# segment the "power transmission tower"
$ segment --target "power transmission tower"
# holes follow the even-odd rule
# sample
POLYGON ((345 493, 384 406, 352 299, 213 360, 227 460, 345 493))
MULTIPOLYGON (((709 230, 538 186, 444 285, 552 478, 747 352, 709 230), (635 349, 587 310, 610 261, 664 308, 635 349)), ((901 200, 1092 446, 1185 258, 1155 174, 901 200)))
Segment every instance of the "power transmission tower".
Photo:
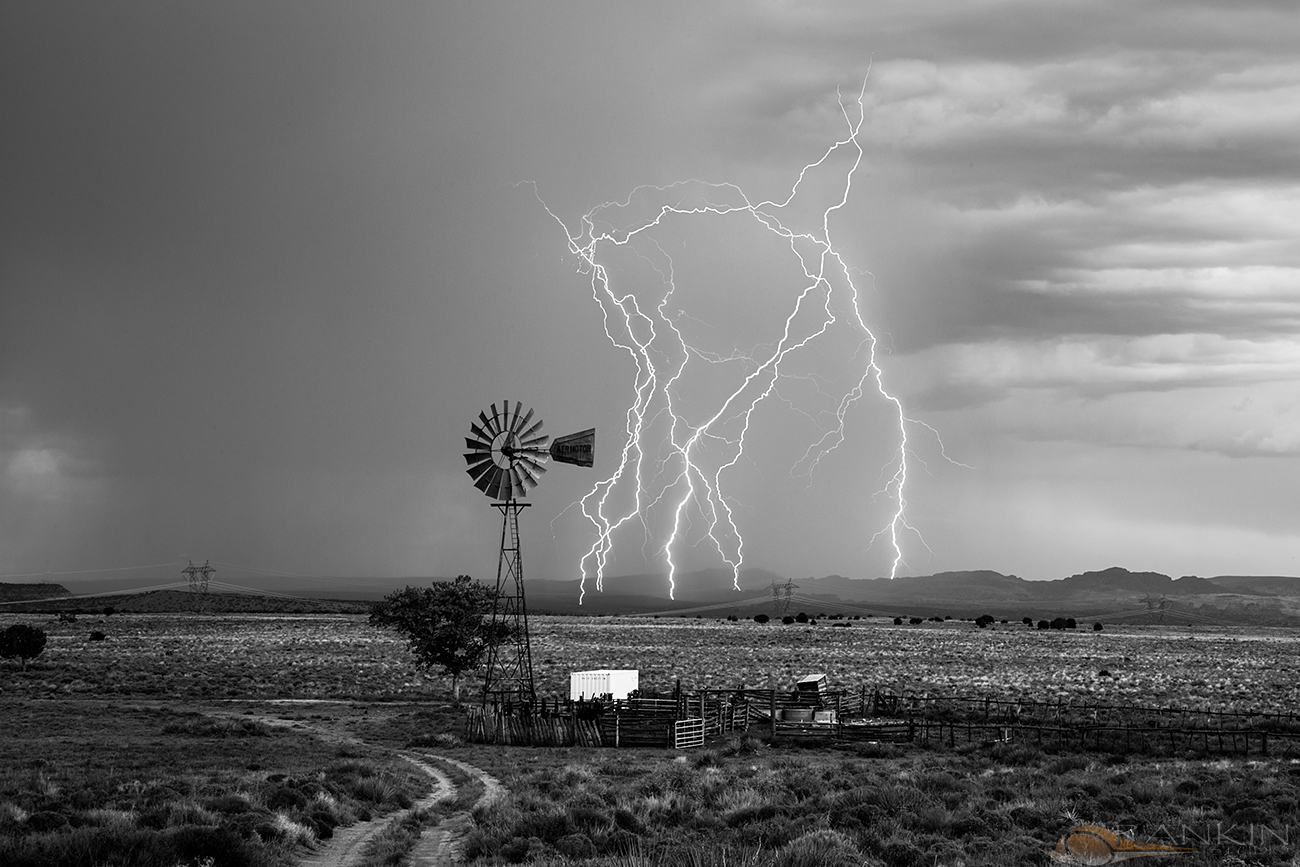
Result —
POLYGON ((1148 612, 1157 617, 1156 623, 1163 624, 1165 619, 1165 614, 1171 605, 1171 601, 1164 595, 1157 597, 1153 594, 1147 594, 1142 601, 1147 605, 1148 612))
POLYGON ((772 596, 775 616, 779 618, 787 615, 792 603, 792 598, 799 585, 795 584, 791 578, 785 584, 779 585, 773 580, 771 587, 772 596))
POLYGON ((202 566, 196 565, 191 559, 187 568, 181 572, 187 576, 190 591, 198 595, 197 610, 202 611, 205 607, 211 578, 216 572, 215 568, 211 567, 207 559, 202 566))

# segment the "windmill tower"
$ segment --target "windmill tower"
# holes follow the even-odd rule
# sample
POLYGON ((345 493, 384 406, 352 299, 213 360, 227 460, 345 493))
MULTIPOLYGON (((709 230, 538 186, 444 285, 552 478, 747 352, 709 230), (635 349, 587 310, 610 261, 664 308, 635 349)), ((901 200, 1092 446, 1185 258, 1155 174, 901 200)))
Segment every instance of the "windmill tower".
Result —
POLYGON ((547 448, 548 435, 539 434, 543 423, 530 408, 525 414, 521 402, 516 402, 512 413, 506 401, 499 412, 493 403, 489 412, 479 412, 478 423, 471 423, 472 437, 466 437, 468 472, 477 488, 496 501, 492 505, 502 513, 502 524, 497 577, 493 597, 491 632, 493 640, 489 647, 483 690, 484 705, 494 698, 532 706, 536 699, 525 598, 518 520, 519 512, 531 504, 518 500, 539 483, 547 459, 589 467, 593 465, 595 428, 560 437, 547 448))

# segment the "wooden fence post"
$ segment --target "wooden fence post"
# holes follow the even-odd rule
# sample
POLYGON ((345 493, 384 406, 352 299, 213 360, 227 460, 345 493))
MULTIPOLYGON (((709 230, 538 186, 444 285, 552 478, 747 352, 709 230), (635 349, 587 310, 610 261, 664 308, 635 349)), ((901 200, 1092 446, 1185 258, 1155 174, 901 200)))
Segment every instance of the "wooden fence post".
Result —
POLYGON ((769 706, 770 714, 771 736, 774 741, 777 734, 777 715, 775 689, 769 690, 769 706))

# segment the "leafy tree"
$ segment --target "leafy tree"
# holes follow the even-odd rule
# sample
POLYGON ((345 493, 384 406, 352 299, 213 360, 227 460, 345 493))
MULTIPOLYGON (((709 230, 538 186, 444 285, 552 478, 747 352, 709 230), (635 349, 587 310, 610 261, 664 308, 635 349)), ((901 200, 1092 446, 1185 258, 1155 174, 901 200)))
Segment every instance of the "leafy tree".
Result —
POLYGON ((492 600, 492 589, 474 582, 468 575, 460 575, 452 582, 434 582, 428 587, 406 587, 390 594, 373 606, 369 618, 370 626, 396 629, 406 640, 408 648, 424 668, 438 667, 452 678, 453 698, 460 701, 460 676, 480 666, 490 646, 508 638, 509 627, 498 622, 495 634, 490 619, 492 600))
POLYGON ((0 658, 19 658, 25 672, 28 660, 36 657, 44 650, 47 640, 46 633, 42 629, 25 624, 16 624, 0 632, 0 658))

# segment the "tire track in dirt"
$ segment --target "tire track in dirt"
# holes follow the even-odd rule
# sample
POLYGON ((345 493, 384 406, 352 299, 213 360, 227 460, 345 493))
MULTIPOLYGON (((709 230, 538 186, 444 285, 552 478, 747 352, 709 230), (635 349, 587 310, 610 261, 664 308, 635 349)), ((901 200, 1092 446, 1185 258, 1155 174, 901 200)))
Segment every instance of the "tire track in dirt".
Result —
POLYGON ((464 838, 474 826, 472 812, 495 802, 504 796, 506 790, 498 780, 481 769, 462 761, 439 755, 423 754, 458 768, 465 773, 478 779, 483 786, 483 792, 473 805, 466 810, 459 811, 422 834, 410 855, 410 867, 448 867, 463 860, 462 851, 464 838))
POLYGON ((394 822, 400 821, 417 810, 429 809, 441 801, 456 797, 457 787, 447 775, 421 759, 426 758, 453 766, 482 783, 483 792, 473 805, 446 818, 435 827, 423 830, 410 855, 410 867, 450 867, 460 861, 463 839, 473 827, 472 811, 498 801, 507 791, 497 779, 467 762, 431 753, 412 754, 369 743, 349 734, 300 720, 268 715, 221 713, 217 715, 241 719, 253 718, 268 725, 310 731, 328 743, 361 745, 371 749, 387 750, 413 764, 434 781, 434 788, 410 808, 393 815, 336 829, 333 837, 319 849, 298 859, 296 867, 354 867, 361 862, 367 844, 394 822))
POLYGON ((364 854, 366 845, 393 822, 401 821, 413 812, 430 808, 438 802, 455 796, 456 787, 448 776, 425 762, 403 754, 399 754, 435 781, 435 786, 430 792, 407 809, 396 814, 379 819, 362 822, 343 828, 336 829, 333 837, 324 843, 323 848, 298 860, 299 867, 352 867, 360 861, 364 854))

